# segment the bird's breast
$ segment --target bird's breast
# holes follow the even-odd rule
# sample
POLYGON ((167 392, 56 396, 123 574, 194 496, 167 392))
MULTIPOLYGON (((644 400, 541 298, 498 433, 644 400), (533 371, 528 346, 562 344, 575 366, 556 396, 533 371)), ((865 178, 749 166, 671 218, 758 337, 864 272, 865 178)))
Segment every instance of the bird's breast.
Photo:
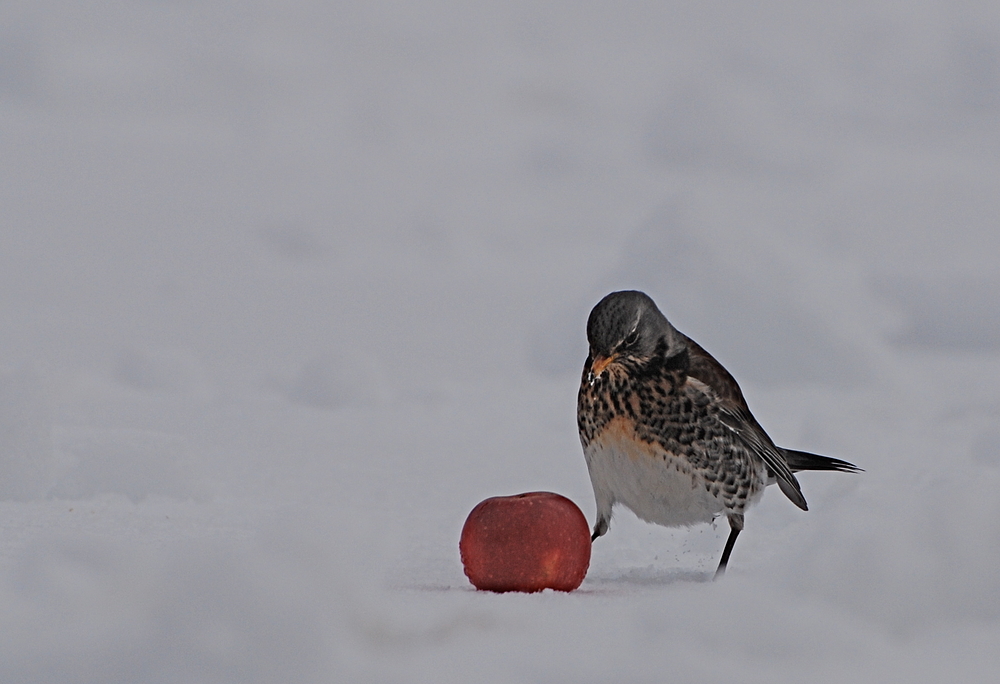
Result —
POLYGON ((691 466, 687 459, 664 449, 656 443, 645 441, 638 437, 634 428, 627 419, 618 417, 608 421, 584 448, 585 455, 592 483, 598 497, 625 505, 643 520, 667 526, 682 526, 711 521, 724 510, 724 502, 709 491, 700 472, 691 466))

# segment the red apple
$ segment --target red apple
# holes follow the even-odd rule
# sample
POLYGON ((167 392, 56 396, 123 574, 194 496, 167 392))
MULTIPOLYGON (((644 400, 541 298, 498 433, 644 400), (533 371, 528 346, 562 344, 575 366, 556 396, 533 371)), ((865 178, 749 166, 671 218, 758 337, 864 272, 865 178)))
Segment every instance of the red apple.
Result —
POLYGON ((511 591, 536 592, 548 588, 571 592, 582 583, 589 566, 591 551, 590 531, 583 513, 569 498, 550 492, 532 492, 510 496, 493 497, 480 502, 470 513, 463 528, 459 546, 465 573, 477 589, 501 592, 511 591))

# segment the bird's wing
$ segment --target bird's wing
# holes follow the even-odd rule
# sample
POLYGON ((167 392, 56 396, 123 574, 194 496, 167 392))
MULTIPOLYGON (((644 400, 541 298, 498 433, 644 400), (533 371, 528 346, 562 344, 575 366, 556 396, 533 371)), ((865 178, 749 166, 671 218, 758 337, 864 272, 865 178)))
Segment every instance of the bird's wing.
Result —
MULTIPOLYGON (((766 434, 752 415, 736 380, 711 354, 686 335, 680 334, 686 343, 690 359, 688 371, 689 377, 697 379, 707 386, 741 418, 726 425, 735 430, 739 423, 749 424, 767 438, 766 434)), ((806 470, 813 470, 847 472, 859 472, 863 470, 848 462, 834 458, 775 446, 768 437, 765 441, 781 455, 779 460, 784 461, 791 473, 806 470)), ((788 494, 786 487, 798 488, 795 478, 791 478, 794 484, 776 477, 783 491, 788 494)), ((795 495, 788 495, 797 504, 795 495)), ((772 468, 772 474, 777 475, 778 470, 772 468)))
POLYGON ((776 446, 748 411, 731 405, 720 404, 717 409, 720 420, 754 453, 761 458, 768 468, 775 476, 780 489, 794 504, 803 510, 808 510, 806 501, 801 491, 800 485, 789 467, 782 450, 776 446))
POLYGON ((688 375, 685 382, 685 390, 696 403, 705 403, 710 406, 710 410, 724 427, 733 433, 748 450, 762 460, 768 469, 775 477, 780 489, 795 505, 804 510, 809 510, 799 484, 787 463, 782 449, 776 446, 756 420, 745 404, 738 404, 720 395, 714 387, 695 377, 688 375))
POLYGON ((682 333, 679 333, 685 341, 689 357, 688 375, 699 380, 710 388, 722 399, 745 408, 747 405, 741 390, 735 378, 708 352, 696 342, 682 333))

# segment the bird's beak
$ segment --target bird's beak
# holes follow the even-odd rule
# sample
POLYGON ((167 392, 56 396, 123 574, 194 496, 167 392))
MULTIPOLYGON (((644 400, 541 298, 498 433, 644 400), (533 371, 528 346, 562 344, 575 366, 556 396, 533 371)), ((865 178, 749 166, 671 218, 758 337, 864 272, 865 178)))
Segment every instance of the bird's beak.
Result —
POLYGON ((613 354, 609 357, 601 356, 599 355, 594 358, 591 373, 594 378, 600 377, 609 364, 613 362, 617 358, 617 354, 613 354))

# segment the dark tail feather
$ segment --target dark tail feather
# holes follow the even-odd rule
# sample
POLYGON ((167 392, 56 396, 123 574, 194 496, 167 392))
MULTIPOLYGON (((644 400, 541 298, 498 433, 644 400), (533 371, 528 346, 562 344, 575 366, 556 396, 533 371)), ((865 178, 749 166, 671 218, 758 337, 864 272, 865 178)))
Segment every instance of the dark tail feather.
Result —
POLYGON ((781 448, 790 470, 794 472, 806 471, 864 472, 860 468, 848 462, 838 459, 806 452, 781 448))

